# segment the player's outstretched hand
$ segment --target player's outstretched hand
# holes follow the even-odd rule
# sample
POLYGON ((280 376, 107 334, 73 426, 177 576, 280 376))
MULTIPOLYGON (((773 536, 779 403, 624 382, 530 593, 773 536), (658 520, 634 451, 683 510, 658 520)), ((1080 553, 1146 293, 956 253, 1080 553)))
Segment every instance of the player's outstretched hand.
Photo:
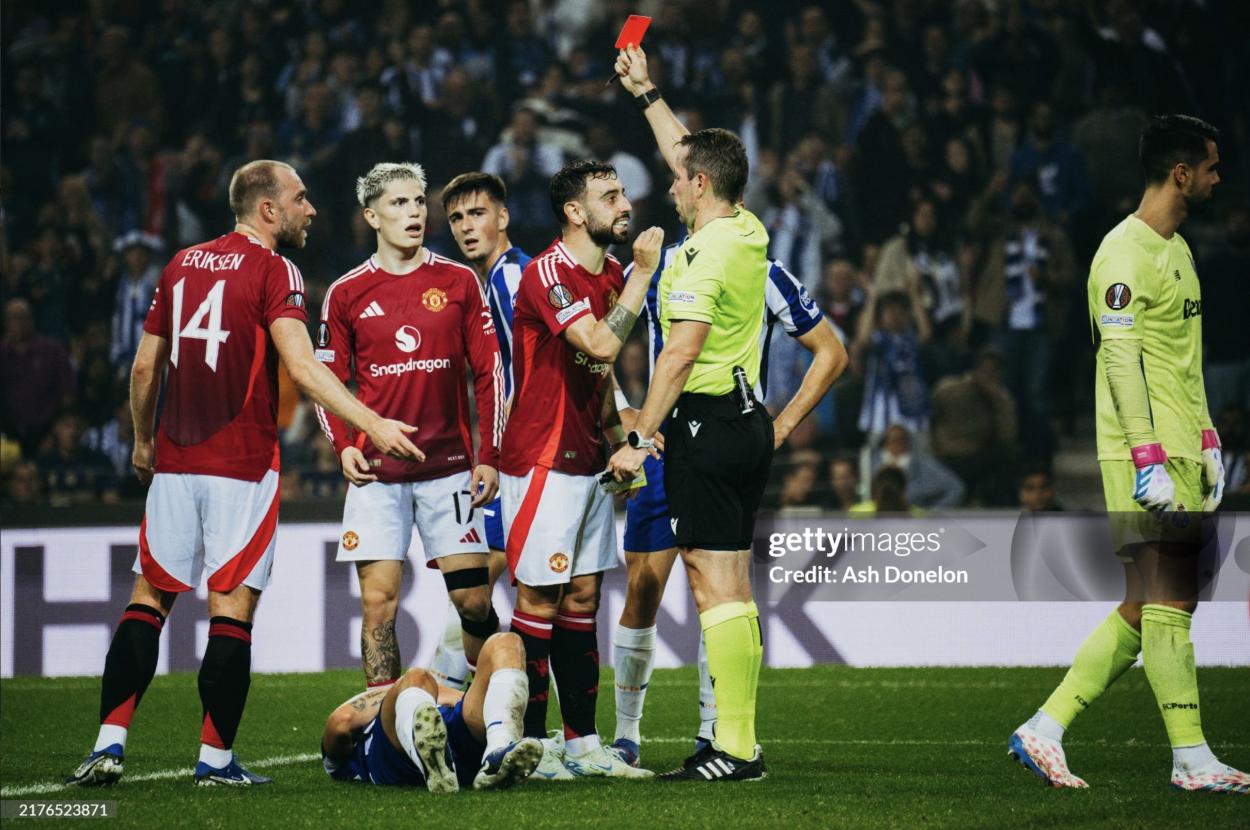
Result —
POLYGON ((479 465, 473 468, 470 491, 474 494, 471 504, 474 508, 480 507, 492 501, 498 493, 498 473, 496 469, 487 465, 479 465))
POLYGON ((392 419, 379 419, 376 425, 367 434, 370 441, 382 452, 396 459, 417 462, 423 462, 426 456, 408 439, 407 434, 417 432, 417 427, 392 419))
POLYGON ((154 473, 154 446, 152 441, 136 442, 132 455, 132 465, 139 480, 145 487, 151 483, 154 473))
POLYGON ((633 262, 634 270, 630 277, 642 274, 642 278, 649 280, 659 263, 664 240, 664 232, 661 228, 654 226, 642 232, 635 240, 633 244, 633 262))
POLYGON ((340 457, 341 468, 344 476, 352 485, 359 486, 377 480, 377 476, 371 473, 371 468, 368 461, 364 456, 361 450, 354 446, 350 446, 344 449, 340 457))
POLYGON ((639 95, 651 88, 645 52, 638 46, 629 43, 626 48, 619 51, 615 66, 615 71, 626 91, 634 96, 639 95))

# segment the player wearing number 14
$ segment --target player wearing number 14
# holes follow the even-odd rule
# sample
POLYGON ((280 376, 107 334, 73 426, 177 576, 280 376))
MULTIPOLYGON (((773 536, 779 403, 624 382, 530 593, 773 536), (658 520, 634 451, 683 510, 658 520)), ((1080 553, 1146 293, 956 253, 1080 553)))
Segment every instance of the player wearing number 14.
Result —
POLYGON ((244 165, 231 177, 229 202, 237 220, 235 231, 178 253, 162 273, 131 373, 131 405, 135 434, 133 465, 142 482, 152 482, 140 531, 133 592, 105 659, 98 737, 91 753, 65 782, 77 786, 113 785, 122 775, 124 750, 133 715, 156 671, 161 629, 178 596, 207 581, 210 622, 198 683, 203 709, 200 756, 194 775, 196 784, 252 785, 268 782, 240 767, 231 750, 249 690, 252 619, 261 593, 270 580, 278 515, 277 362, 280 356, 300 390, 368 434, 377 446, 398 457, 415 457, 417 450, 402 434, 413 428, 381 418, 361 404, 314 358, 306 327, 304 284, 298 268, 274 250, 278 247, 302 247, 315 210, 298 175, 289 165, 264 159, 244 165), (168 376, 159 433, 152 437, 162 376, 168 376))

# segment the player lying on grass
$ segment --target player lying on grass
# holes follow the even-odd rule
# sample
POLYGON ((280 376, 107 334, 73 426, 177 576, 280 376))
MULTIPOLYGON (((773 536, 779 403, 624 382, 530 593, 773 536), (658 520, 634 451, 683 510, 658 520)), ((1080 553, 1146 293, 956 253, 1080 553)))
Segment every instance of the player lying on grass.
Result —
POLYGON ((538 765, 544 750, 539 739, 521 737, 523 716, 528 696, 524 648, 517 634, 501 633, 488 638, 479 655, 476 679, 465 693, 437 684, 426 669, 412 669, 389 688, 368 690, 343 703, 328 716, 320 747, 326 772, 337 780, 401 786, 424 786, 432 793, 455 792, 462 788, 503 789, 525 780, 538 765))

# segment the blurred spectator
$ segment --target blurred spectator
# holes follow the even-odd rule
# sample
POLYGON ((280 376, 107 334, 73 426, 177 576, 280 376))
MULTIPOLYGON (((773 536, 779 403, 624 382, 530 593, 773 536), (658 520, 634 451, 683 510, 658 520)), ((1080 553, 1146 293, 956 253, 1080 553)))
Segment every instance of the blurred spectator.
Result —
POLYGON ((862 275, 850 260, 843 258, 838 258, 829 261, 826 265, 820 295, 823 310, 835 324, 845 331, 854 332, 865 303, 865 293, 862 283, 862 275))
MULTIPOLYGON (((97 426, 87 428, 83 437, 83 443, 89 449, 100 453, 108 458, 118 479, 123 481, 134 478, 131 466, 134 443, 133 421, 128 399, 122 399, 115 406, 108 420, 97 426)), ((133 484, 137 486, 139 482, 135 478, 133 484)))
POLYGON ((480 84, 471 80, 467 72, 459 68, 453 68, 445 75, 441 89, 440 108, 429 112, 427 122, 421 126, 422 144, 422 160, 433 182, 446 182, 458 173, 474 169, 479 165, 487 150, 496 125, 487 102, 479 91, 480 84))
POLYGON ((104 30, 100 36, 98 51, 100 63, 94 77, 97 128, 109 133, 136 116, 154 120, 158 117, 160 107, 158 82, 154 73, 138 59, 137 52, 132 48, 128 31, 121 26, 113 26, 104 30))
POLYGON ((645 341, 641 339, 630 339, 623 345, 616 367, 616 375, 622 391, 633 407, 640 409, 645 398, 647 389, 649 360, 645 341))
POLYGON ((848 511, 860 500, 859 489, 860 483, 858 465, 853 457, 846 456, 836 456, 830 463, 829 471, 832 495, 832 509, 839 511, 848 511))
POLYGON ((15 298, 5 303, 4 338, 0 345, 0 385, 4 390, 1 429, 19 440, 27 457, 35 455, 57 412, 73 404, 76 397, 75 374, 64 346, 55 339, 36 333, 33 311, 27 299, 15 298))
POLYGON ((85 425, 81 415, 72 409, 58 416, 53 426, 51 447, 38 457, 37 464, 45 483, 49 500, 56 507, 100 501, 111 504, 119 500, 118 482, 110 459, 101 452, 88 448, 83 441, 85 425))
POLYGON ((912 108, 905 74, 895 69, 884 71, 879 109, 870 116, 854 140, 859 159, 856 169, 855 186, 862 199, 861 210, 864 237, 867 242, 879 243, 895 232, 908 213, 908 170, 899 162, 903 155, 902 142, 903 131, 912 120, 912 108))
POLYGON ((1221 438, 1223 459, 1225 466, 1225 499, 1221 506, 1226 510, 1250 510, 1250 407, 1243 405, 1231 405, 1222 409, 1213 422, 1221 438))
POLYGON ((906 474, 906 494, 908 503, 923 509, 947 509, 961 506, 964 500, 965 489, 959 477, 935 458, 914 445, 911 433, 902 424, 895 424, 888 428, 878 444, 870 447, 866 455, 866 468, 871 471, 875 482, 875 475, 883 467, 894 467, 906 474))
POLYGON ((1013 182, 1027 178, 1036 181, 1042 212, 1049 218, 1068 228, 1086 212, 1089 199, 1089 184, 1084 161, 1076 148, 1059 134, 1053 106, 1045 99, 1034 103, 1030 117, 1028 134, 1016 150, 1011 160, 1010 174, 1013 182))
POLYGON ((819 474, 820 454, 813 450, 801 450, 791 454, 788 469, 783 476, 779 499, 779 514, 795 512, 800 510, 813 511, 818 509, 818 501, 816 492, 819 474))
MULTIPOLYGON (((620 148, 617 137, 611 127, 604 123, 595 123, 587 133, 587 144, 591 157, 597 160, 606 161, 614 166, 626 194, 632 204, 637 205, 650 196, 652 189, 651 176, 643 162, 636 156, 620 148)), ((646 227, 645 222, 638 216, 639 210, 635 207, 632 221, 636 227, 646 227)))
POLYGON ((788 76, 786 80, 775 85, 768 96, 772 127, 768 143, 774 150, 783 155, 792 149, 802 137, 810 133, 830 136, 841 135, 844 129, 845 115, 834 88, 817 74, 819 69, 813 47, 805 43, 798 43, 790 48, 788 56, 788 76))
POLYGON ((886 466, 879 469, 871 480, 869 499, 851 506, 848 512, 852 518, 870 518, 882 513, 918 515, 922 515, 923 510, 910 504, 907 494, 908 486, 905 472, 897 467, 886 466))
POLYGON ((932 396, 932 447, 937 458, 960 477, 973 501, 988 506, 1005 506, 1004 494, 1009 491, 1009 474, 1014 465, 1018 433, 1015 404, 1002 381, 1002 353, 993 346, 981 349, 971 370, 963 375, 945 378, 938 383, 932 396))
POLYGON ((7 481, 5 497, 6 505, 11 507, 32 506, 44 504, 44 498, 42 490, 42 483, 38 469, 34 462, 26 461, 17 463, 7 481))
MULTIPOLYGON (((11 190, 8 199, 38 200, 44 198, 52 186, 60 149, 65 139, 61 115, 45 93, 43 76, 38 63, 30 62, 17 67, 11 95, 7 96, 0 120, 4 139, 5 163, 12 173, 11 190)), ((18 226, 18 238, 25 238, 30 232, 29 226, 18 226)), ((33 218, 29 213, 11 217, 26 224, 33 218)))
POLYGON ((759 216, 769 233, 769 256, 785 264, 811 294, 816 294, 819 288, 824 257, 842 253, 842 224, 816 194, 801 170, 797 156, 792 153, 771 196, 772 205, 759 216))
POLYGON ((1111 226, 1135 207, 1140 189, 1140 174, 1136 153, 1125 152, 1125 148, 1134 147, 1148 121, 1146 112, 1130 104, 1121 84, 1109 81, 1100 84, 1097 105, 1076 122, 1072 132, 1073 143, 1084 159, 1089 183, 1091 208, 1100 225, 1111 226))
POLYGON ((169 198, 170 157, 160 151, 155 125, 152 121, 135 117, 126 129, 126 145, 120 160, 120 173, 125 203, 124 214, 133 224, 118 229, 124 231, 138 229, 160 235, 164 234, 168 226, 168 209, 172 207, 169 198))
POLYGON ((155 258, 162 248, 160 238, 137 230, 116 239, 114 249, 120 257, 118 284, 112 319, 112 341, 108 357, 117 368, 120 377, 127 378, 143 331, 143 327, 163 266, 155 258))
POLYGON ((506 179, 516 176, 521 166, 531 166, 539 174, 545 177, 552 177, 563 164, 563 154, 557 145, 542 140, 539 134, 538 115, 531 109, 519 106, 514 112, 509 126, 500 139, 486 154, 481 168, 484 172, 496 174, 506 179))
POLYGON ((920 362, 920 348, 930 340, 931 331, 926 314, 914 314, 913 309, 920 306, 918 282, 912 281, 912 296, 896 291, 880 293, 874 285, 869 287, 867 304, 859 320, 859 325, 852 349, 852 368, 864 381, 863 401, 857 426, 873 440, 880 437, 891 424, 900 423, 915 433, 927 429, 929 416, 928 391, 920 362))
POLYGON ((1250 205, 1244 199, 1230 203, 1224 222, 1224 239, 1209 259, 1201 262, 1202 302, 1206 391, 1209 412, 1218 413, 1228 406, 1250 406, 1250 342, 1244 321, 1247 280, 1250 275, 1250 205))
POLYGON ((1067 300, 1075 275, 1074 257, 1062 228, 1041 215, 1038 194, 1031 180, 1024 179, 1012 186, 1009 203, 1010 223, 990 244, 978 285, 975 305, 977 321, 988 329, 1004 355, 1004 371, 1019 409, 1025 450, 1031 457, 1048 459, 1051 447, 1048 398, 1048 379, 1053 349, 1063 340, 1067 300))
POLYGON ((435 43, 433 26, 419 23, 409 31, 405 44, 403 63, 393 64, 381 74, 380 83, 385 91, 387 103, 394 112, 411 117, 420 116, 427 108, 438 105, 444 78, 453 65, 453 58, 448 50, 435 43))
POLYGON ((1048 467, 1040 464, 1024 468, 1020 476, 1017 496, 1019 508, 1024 511, 1033 512, 1051 512, 1062 511, 1063 507, 1055 500, 1053 476, 1048 467))
POLYGON ((899 290, 915 284, 921 301, 917 311, 927 318, 932 334, 927 350, 934 378, 957 371, 963 362, 961 355, 970 333, 972 314, 970 297, 971 281, 959 262, 958 241, 949 228, 940 227, 936 204, 932 199, 925 198, 916 203, 909 227, 882 247, 874 281, 880 290, 899 290))

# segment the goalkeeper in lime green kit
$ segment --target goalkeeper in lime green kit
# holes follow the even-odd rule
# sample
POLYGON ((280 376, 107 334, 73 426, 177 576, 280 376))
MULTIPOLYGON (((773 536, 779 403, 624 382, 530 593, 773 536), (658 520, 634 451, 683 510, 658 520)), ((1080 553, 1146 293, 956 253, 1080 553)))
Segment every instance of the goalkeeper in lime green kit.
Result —
POLYGON ((1199 119, 1178 115, 1155 116, 1140 138, 1139 153, 1146 186, 1139 208, 1105 236, 1093 260, 1086 294, 1096 346, 1096 412, 1098 456, 1116 553, 1126 567, 1126 599, 1083 641, 1063 681, 1042 706, 1009 740, 1009 755, 1052 786, 1083 788, 1087 783, 1069 771, 1062 744, 1065 728, 1137 660, 1139 652, 1173 749, 1171 785, 1182 790, 1250 794, 1250 776, 1218 761, 1203 737, 1190 624, 1196 604, 1202 517, 1218 508, 1225 487, 1220 442, 1208 413, 1202 375, 1202 304, 1199 281, 1190 249, 1177 230, 1192 206, 1207 200, 1218 181, 1218 130, 1199 119))

